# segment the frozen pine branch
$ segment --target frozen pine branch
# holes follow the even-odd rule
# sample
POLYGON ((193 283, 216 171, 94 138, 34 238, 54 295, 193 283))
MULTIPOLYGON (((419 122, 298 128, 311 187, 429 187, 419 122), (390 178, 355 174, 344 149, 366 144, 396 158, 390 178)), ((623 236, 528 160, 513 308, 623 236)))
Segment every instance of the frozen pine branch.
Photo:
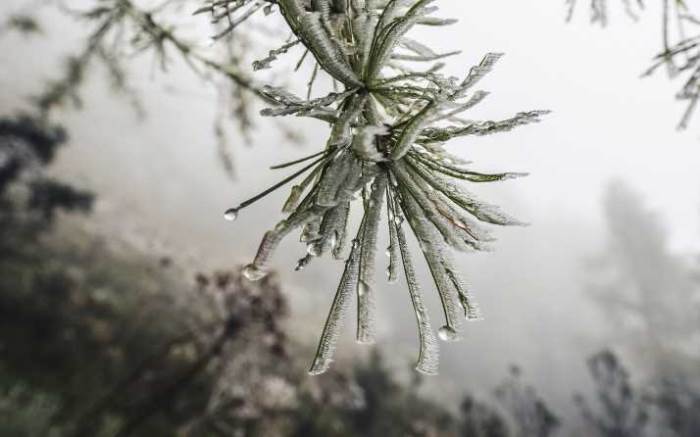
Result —
MULTIPOLYGON (((451 257, 450 250, 471 251, 484 249, 493 240, 485 226, 520 224, 494 206, 480 200, 459 182, 478 183, 501 181, 524 175, 519 173, 486 174, 473 169, 442 146, 451 138, 506 132, 523 125, 538 122, 547 111, 525 111, 500 121, 466 121, 459 117, 479 104, 488 94, 476 88, 480 80, 492 70, 502 54, 490 53, 463 78, 442 75, 442 59, 458 54, 440 52, 408 37, 415 25, 443 26, 455 21, 438 17, 434 0, 280 0, 266 4, 269 13, 277 9, 295 36, 254 64, 254 69, 267 68, 280 56, 297 52, 302 62, 310 56, 316 64, 311 81, 322 71, 343 88, 320 97, 303 99, 286 90, 268 85, 259 89, 262 96, 274 106, 263 110, 262 115, 308 117, 323 120, 330 126, 325 149, 292 162, 276 165, 276 169, 300 167, 276 184, 224 213, 227 220, 235 220, 240 211, 276 190, 297 180, 282 210, 286 217, 264 236, 253 262, 244 268, 244 276, 256 281, 269 273, 271 257, 283 238, 298 229, 307 252, 296 265, 298 271, 326 252, 342 259, 347 237, 354 234, 343 272, 310 372, 315 375, 326 371, 331 363, 343 320, 350 307, 353 294, 357 296, 357 342, 370 344, 373 340, 377 235, 386 214, 390 239, 387 279, 393 283, 403 270, 417 319, 420 346, 416 369, 426 374, 438 372, 438 348, 412 262, 406 231, 413 233, 431 273, 444 313, 437 337, 446 342, 458 339, 463 319, 474 320, 480 317, 479 309, 451 257), (348 229, 348 214, 353 207, 361 210, 363 219, 355 231, 348 229)), ((228 20, 235 24, 246 18, 246 12, 264 3, 241 0, 210 1, 200 10, 211 14, 215 21, 223 9, 233 12, 228 20)))

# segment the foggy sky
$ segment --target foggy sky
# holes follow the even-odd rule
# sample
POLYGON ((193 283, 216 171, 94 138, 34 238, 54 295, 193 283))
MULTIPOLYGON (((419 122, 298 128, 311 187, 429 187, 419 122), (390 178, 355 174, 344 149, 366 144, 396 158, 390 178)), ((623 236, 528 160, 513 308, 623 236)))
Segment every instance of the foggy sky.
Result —
MULTIPOLYGON (((630 183, 660 215, 670 231, 674 249, 684 252, 700 248, 698 209, 700 202, 700 113, 686 133, 674 130, 685 107, 672 99, 680 83, 670 83, 662 72, 651 78, 639 78, 660 46, 659 13, 652 4, 637 24, 618 12, 606 30, 590 26, 583 4, 574 22, 566 25, 563 1, 441 1, 442 15, 461 18, 458 26, 419 32, 441 50, 463 49, 463 54, 449 62, 449 72, 462 75, 488 51, 506 52, 506 56, 479 86, 492 94, 469 115, 473 119, 505 118, 525 109, 553 109, 541 124, 490 137, 459 139, 449 148, 482 170, 530 172, 530 177, 474 190, 532 225, 526 228, 496 229, 496 252, 458 257, 483 309, 486 321, 469 325, 462 343, 442 344, 443 370, 435 385, 487 389, 504 376, 509 363, 518 362, 537 385, 549 387, 547 395, 556 402, 565 402, 575 379, 584 378, 583 358, 594 351, 599 333, 597 314, 580 294, 583 259, 603 249, 605 232, 600 203, 605 185, 614 177, 630 183)), ((176 64, 166 76, 144 60, 138 62, 135 83, 144 95, 149 118, 140 123, 124 101, 105 90, 104 78, 97 71, 87 89, 86 109, 63 113, 73 141, 62 153, 55 171, 99 193, 96 222, 109 232, 148 238, 156 248, 207 267, 227 267, 249 261, 263 232, 274 225, 285 192, 278 193, 244 212, 234 225, 222 221, 222 211, 279 179, 284 174, 267 171, 267 167, 321 148, 326 131, 322 124, 294 119, 288 125, 305 131, 304 145, 288 145, 266 119, 259 119, 254 145, 246 146, 238 135, 233 136, 238 182, 227 179, 217 160, 211 123, 215 112, 214 93, 187 70, 176 64)), ((36 39, 26 43, 15 37, 0 40, 0 93, 4 112, 21 105, 22 99, 36 91, 40 80, 55 76, 58 56, 69 51, 81 29, 63 29, 58 20, 49 24, 49 40, 36 39)), ((289 322, 290 330, 315 342, 330 304, 341 264, 330 260, 317 261, 300 275, 291 270, 304 248, 290 237, 274 261, 297 313, 289 322)), ((417 347, 414 324, 403 285, 379 286, 383 311, 379 344, 404 359, 412 359, 417 347)), ((358 352, 362 347, 349 343, 340 348, 339 361, 358 352)), ((425 292, 435 305, 436 297, 421 266, 425 292)), ((346 339, 355 332, 351 317, 346 326, 346 339)), ((2 13, 20 1, 0 5, 2 13)), ((205 34, 200 44, 209 44, 205 34)))

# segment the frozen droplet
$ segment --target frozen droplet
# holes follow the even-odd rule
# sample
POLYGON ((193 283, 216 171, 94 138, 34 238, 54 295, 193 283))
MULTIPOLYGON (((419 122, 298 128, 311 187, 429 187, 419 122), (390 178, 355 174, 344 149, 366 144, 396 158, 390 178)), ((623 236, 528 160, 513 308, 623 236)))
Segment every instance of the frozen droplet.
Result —
POLYGON ((238 218, 238 214, 239 212, 238 208, 229 208, 224 214, 224 219, 228 221, 234 221, 238 218))
POLYGON ((438 336, 442 341, 449 342, 458 340, 458 335, 457 331, 453 328, 447 325, 440 327, 438 331, 438 336))
POLYGON ((395 284, 398 282, 398 278, 397 277, 394 273, 391 267, 389 267, 386 272, 387 276, 387 282, 390 284, 395 284))
POLYGON ((316 257, 321 255, 321 243, 317 242, 313 242, 307 245, 307 251, 308 255, 316 257))
POLYGON ((358 295, 361 297, 365 295, 369 290, 369 286, 363 281, 360 281, 358 284, 358 295))
POLYGON ((307 243, 317 238, 318 238, 318 232, 312 228, 313 227, 306 225, 308 226, 305 226, 301 234, 300 238, 300 242, 305 243, 307 243))
POLYGON ((267 273, 254 264, 249 264, 243 269, 242 273, 248 280, 253 281, 257 281, 265 277, 267 273))
POLYGON ((312 257, 310 256, 312 255, 308 255, 304 257, 300 259, 299 259, 295 267, 295 271, 300 271, 304 269, 310 262, 312 257))

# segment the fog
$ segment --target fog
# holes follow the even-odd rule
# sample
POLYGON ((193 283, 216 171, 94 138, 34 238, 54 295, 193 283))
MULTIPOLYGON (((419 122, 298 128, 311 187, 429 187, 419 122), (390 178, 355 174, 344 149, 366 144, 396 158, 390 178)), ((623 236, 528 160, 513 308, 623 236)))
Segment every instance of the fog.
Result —
MULTIPOLYGON (((561 412, 571 409, 571 393, 587 379, 584 359, 606 344, 602 315, 582 291, 587 279, 586 260, 607 250, 609 232, 602 207, 605 189, 612 180, 621 180, 639 194, 648 208, 656 212, 668 234, 671 251, 684 256, 700 249, 699 211, 700 199, 700 137, 697 118, 686 132, 674 130, 685 107, 672 99, 677 87, 661 72, 649 78, 640 78, 660 44, 657 6, 651 5, 636 23, 619 11, 605 30, 589 24, 583 12, 566 24, 564 5, 557 1, 521 2, 499 0, 474 2, 442 2, 442 15, 461 18, 459 24, 445 30, 423 29, 421 37, 443 50, 462 49, 463 53, 449 63, 450 72, 461 75, 487 52, 503 52, 507 55, 480 85, 492 94, 469 116, 476 119, 506 118, 521 110, 552 109, 542 123, 487 137, 459 139, 448 148, 484 170, 529 172, 529 177, 478 188, 478 193, 531 225, 494 230, 498 239, 493 252, 457 256, 459 263, 481 305, 486 320, 467 325, 462 342, 441 345, 441 374, 430 380, 429 390, 454 399, 465 388, 488 391, 502 378, 511 362, 520 365, 526 375, 561 412)), ((218 158, 212 124, 216 113, 215 92, 184 66, 174 63, 166 74, 144 58, 132 63, 133 83, 145 102, 146 117, 141 121, 125 100, 111 93, 104 77, 98 70, 89 78, 84 108, 59 113, 71 134, 71 145, 63 150, 53 171, 97 193, 99 201, 90 225, 121 238, 127 238, 200 267, 228 267, 244 263, 253 256, 262 233, 277 223, 284 190, 245 210, 234 224, 223 221, 222 211, 279 180, 284 173, 267 170, 268 166, 316 151, 325 139, 326 128, 313 122, 293 120, 286 125, 303 133, 302 144, 290 144, 270 120, 257 116, 250 145, 237 132, 231 136, 236 172, 235 181, 227 177, 218 158)), ((73 49, 83 29, 64 28, 65 19, 53 15, 44 38, 29 39, 12 36, 0 40, 0 100, 4 113, 24 106, 26 97, 36 92, 38 83, 54 75, 62 55, 73 49)), ((292 270, 304 248, 289 237, 273 261, 294 311, 288 322, 288 329, 301 341, 314 345, 332 300, 342 263, 326 259, 318 260, 300 274, 292 270)), ((404 284, 388 285, 379 280, 381 318, 378 341, 398 369, 405 369, 417 350, 415 323, 404 284)), ((355 323, 348 319, 337 362, 366 350, 351 341, 355 323)), ((437 318, 437 299, 424 268, 419 272, 437 318)), ((0 5, 3 14, 23 2, 13 1, 0 5)), ((209 36, 194 33, 204 46, 209 36)))

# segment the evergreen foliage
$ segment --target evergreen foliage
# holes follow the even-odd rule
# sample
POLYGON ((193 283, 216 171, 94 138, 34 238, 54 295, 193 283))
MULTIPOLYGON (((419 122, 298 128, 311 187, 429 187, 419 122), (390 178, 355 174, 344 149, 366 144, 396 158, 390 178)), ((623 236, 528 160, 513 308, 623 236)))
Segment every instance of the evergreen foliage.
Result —
MULTIPOLYGON (((298 262, 297 269, 305 267, 313 258, 329 253, 340 259, 347 245, 349 254, 310 372, 317 375, 329 369, 343 317, 349 311, 351 294, 357 294, 357 341, 370 344, 374 338, 374 271, 377 249, 377 236, 382 214, 386 210, 390 238, 388 278, 395 281, 398 270, 404 270, 419 329, 420 347, 416 368, 423 373, 436 374, 438 366, 438 349, 408 249, 406 228, 416 236, 441 300, 445 318, 437 336, 446 341, 456 340, 463 319, 477 320, 480 312, 450 255, 450 249, 464 251, 483 250, 492 239, 479 222, 495 225, 520 224, 497 208, 479 200, 455 182, 484 183, 524 176, 519 173, 485 174, 469 168, 465 162, 445 150, 444 143, 458 137, 489 135, 539 121, 545 111, 523 111, 508 119, 496 121, 473 121, 459 117, 482 101, 488 94, 475 88, 480 80, 491 70, 502 55, 491 52, 462 79, 441 74, 444 64, 438 61, 457 53, 439 53, 406 35, 415 25, 446 26, 456 20, 436 17, 434 1, 378 0, 329 1, 280 0, 269 4, 277 8, 295 36, 295 43, 287 43, 254 65, 264 69, 299 41, 306 56, 311 53, 318 69, 324 71, 341 89, 320 97, 304 99, 271 85, 261 89, 273 106, 263 111, 263 115, 309 117, 329 123, 330 132, 325 147, 319 152, 275 168, 305 164, 301 169, 254 197, 227 211, 224 217, 234 221, 240 210, 307 173, 293 188, 283 210, 288 216, 265 234, 254 261, 245 268, 244 275, 253 281, 264 277, 270 269, 270 258, 284 237, 302 227, 301 240, 307 247, 307 254, 298 262), (348 229, 348 215, 356 198, 364 211, 356 233, 348 229), (416 64, 428 64, 427 68, 417 69, 416 64)), ((209 2, 209 9, 201 8, 215 16, 222 10, 236 10, 241 18, 254 14, 260 3, 247 0, 209 2)))

